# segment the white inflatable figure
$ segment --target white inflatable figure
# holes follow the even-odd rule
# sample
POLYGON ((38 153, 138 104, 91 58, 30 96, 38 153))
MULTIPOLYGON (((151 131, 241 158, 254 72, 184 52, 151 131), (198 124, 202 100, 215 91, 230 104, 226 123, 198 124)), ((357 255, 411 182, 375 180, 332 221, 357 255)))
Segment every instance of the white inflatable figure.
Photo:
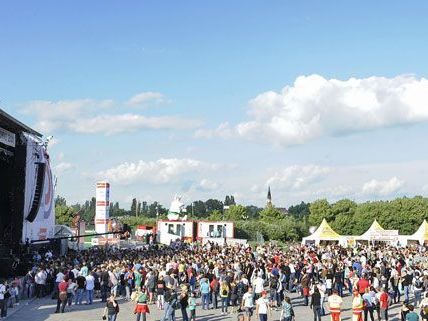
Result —
POLYGON ((168 214, 168 220, 177 220, 182 219, 180 220, 185 220, 187 219, 187 215, 183 217, 180 217, 180 215, 184 210, 185 212, 185 206, 183 202, 181 200, 181 196, 175 195, 173 200, 172 200, 168 214))

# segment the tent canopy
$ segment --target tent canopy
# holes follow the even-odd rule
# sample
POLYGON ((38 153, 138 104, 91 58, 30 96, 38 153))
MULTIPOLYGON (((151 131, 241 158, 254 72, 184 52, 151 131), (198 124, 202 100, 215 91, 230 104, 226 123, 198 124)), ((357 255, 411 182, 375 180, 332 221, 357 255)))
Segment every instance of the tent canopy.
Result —
POLYGON ((428 224, 426 220, 424 220, 416 232, 412 235, 408 237, 408 240, 413 240, 424 241, 428 240, 428 224))
POLYGON ((385 231, 382 226, 378 223, 376 219, 375 219, 369 229, 364 233, 355 239, 360 240, 370 240, 376 237, 380 234, 385 231))
POLYGON ((319 243, 319 241, 339 241, 341 237, 339 234, 332 229, 325 219, 324 218, 320 225, 313 234, 307 237, 303 238, 302 242, 305 243, 308 241, 315 241, 315 243, 319 243))

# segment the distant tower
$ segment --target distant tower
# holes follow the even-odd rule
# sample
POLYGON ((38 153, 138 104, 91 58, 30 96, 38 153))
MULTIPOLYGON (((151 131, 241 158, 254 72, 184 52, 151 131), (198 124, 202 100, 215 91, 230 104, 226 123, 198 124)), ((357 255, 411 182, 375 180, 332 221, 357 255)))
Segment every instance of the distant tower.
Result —
POLYGON ((110 184, 106 181, 101 181, 96 183, 96 201, 95 224, 95 229, 96 233, 105 233, 109 232, 109 212, 110 204, 109 200, 110 188, 110 184))
POLYGON ((268 188, 267 199, 266 206, 272 206, 272 200, 270 186, 268 188))

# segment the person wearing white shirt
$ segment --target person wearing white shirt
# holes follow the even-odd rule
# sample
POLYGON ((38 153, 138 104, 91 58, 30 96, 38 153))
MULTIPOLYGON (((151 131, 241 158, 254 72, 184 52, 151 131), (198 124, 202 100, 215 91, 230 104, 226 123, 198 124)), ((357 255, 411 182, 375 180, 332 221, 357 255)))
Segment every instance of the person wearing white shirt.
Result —
POLYGON ((266 291, 262 291, 261 296, 256 302, 256 313, 259 317, 260 321, 267 321, 268 313, 269 311, 270 313, 269 301, 267 297, 267 293, 266 291))
POLYGON ((317 287, 320 293, 321 312, 321 315, 325 315, 324 303, 326 291, 326 285, 322 282, 318 284, 317 287))
POLYGON ((87 304, 92 304, 93 302, 93 294, 95 283, 95 279, 92 272, 91 271, 87 277, 86 275, 86 296, 87 304))
POLYGON ((78 268, 77 269, 77 265, 75 268, 70 271, 73 273, 74 279, 76 279, 80 274, 80 272, 78 268))
POLYGON ((246 321, 250 321, 251 317, 253 313, 254 303, 254 298, 253 291, 251 287, 249 287, 247 292, 244 294, 241 305, 241 310, 242 308, 245 312, 245 319, 246 321))
POLYGON ((254 279, 253 284, 254 290, 256 299, 260 298, 261 294, 264 289, 264 280, 259 276, 258 276, 254 279))
POLYGON ((40 269, 39 269, 38 273, 35 276, 36 290, 36 294, 37 298, 42 298, 40 297, 44 296, 44 290, 46 282, 47 276, 46 272, 44 270, 40 269))
POLYGON ((57 299, 59 294, 58 290, 58 286, 64 279, 65 275, 60 270, 56 275, 54 291, 52 295, 52 299, 57 299))
POLYGON ((80 275, 84 276, 84 277, 88 276, 88 271, 89 273, 88 266, 87 268, 86 263, 83 263, 83 265, 80 271, 80 275))
POLYGON ((7 305, 5 301, 4 295, 6 292, 7 291, 3 281, 0 280, 0 300, 1 318, 4 316, 5 316, 7 309, 7 305))

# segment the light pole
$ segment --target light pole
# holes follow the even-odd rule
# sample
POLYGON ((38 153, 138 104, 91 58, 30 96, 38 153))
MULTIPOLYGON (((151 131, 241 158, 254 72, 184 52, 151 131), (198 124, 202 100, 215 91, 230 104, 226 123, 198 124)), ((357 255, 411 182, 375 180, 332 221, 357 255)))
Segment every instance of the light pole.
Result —
POLYGON ((191 204, 191 213, 193 219, 194 216, 194 200, 191 204))
POLYGON ((223 206, 222 217, 223 222, 224 220, 224 216, 225 210, 227 210, 231 207, 229 205, 225 205, 223 206))

